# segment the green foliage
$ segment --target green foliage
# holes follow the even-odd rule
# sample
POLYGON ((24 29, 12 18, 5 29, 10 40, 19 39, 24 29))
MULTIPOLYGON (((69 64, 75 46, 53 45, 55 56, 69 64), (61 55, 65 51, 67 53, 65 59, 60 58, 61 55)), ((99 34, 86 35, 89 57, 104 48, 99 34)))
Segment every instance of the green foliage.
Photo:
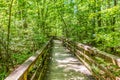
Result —
MULTIPOLYGON (((10 33, 9 48, 9 55, 11 52, 11 55, 9 56, 6 53, 8 30, 8 26, 9 12, 11 0, 0 0, 0 51, 0 63, 4 63, 5 62, 3 73, 1 74, 0 75, 4 76, 4 74, 8 72, 5 71, 7 63, 8 64, 11 65, 12 61, 16 64, 14 65, 20 64, 37 50, 47 41, 50 36, 63 36, 79 42, 80 42, 93 46, 98 47, 98 48, 113 54, 120 54, 120 33, 120 5, 120 1, 118 0, 117 0, 117 4, 115 4, 115 0, 103 0, 55 0, 49 1, 51 0, 14 0, 12 5, 11 20, 11 24, 9 35, 10 33), (9 57, 11 57, 12 60, 10 62, 6 60, 9 57)), ((7 66, 7 67, 12 68, 12 66, 7 66)), ((1 70, 4 67, 0 67, 1 70)))
POLYGON ((21 64, 31 56, 33 55, 29 52, 27 54, 26 52, 21 54, 17 53, 13 53, 12 58, 14 61, 14 65, 20 65, 21 64))

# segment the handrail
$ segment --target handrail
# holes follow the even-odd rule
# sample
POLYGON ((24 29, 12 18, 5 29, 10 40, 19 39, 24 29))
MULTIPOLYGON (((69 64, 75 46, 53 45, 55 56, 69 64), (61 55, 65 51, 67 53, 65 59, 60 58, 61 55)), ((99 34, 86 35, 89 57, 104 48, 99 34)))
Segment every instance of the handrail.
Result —
POLYGON ((117 78, 120 79, 120 76, 116 76, 110 71, 109 70, 109 69, 104 66, 103 66, 96 61, 95 57, 99 57, 103 59, 107 62, 112 63, 114 65, 118 66, 119 69, 120 67, 120 60, 119 62, 120 58, 119 57, 109 54, 106 53, 101 51, 96 48, 94 48, 87 46, 83 44, 74 42, 65 38, 59 38, 59 40, 62 40, 65 46, 78 57, 78 59, 82 61, 86 66, 93 74, 97 79, 100 79, 105 80, 109 78, 111 80, 117 80, 117 78), (94 71, 94 67, 98 67, 97 68, 101 70, 96 74, 95 69, 94 71))
MULTIPOLYGON (((7 77, 5 80, 27 80, 27 77, 29 73, 33 68, 35 65, 38 59, 39 61, 39 58, 43 58, 43 57, 47 52, 48 54, 49 49, 51 48, 52 40, 53 39, 52 37, 42 49, 37 51, 36 54, 35 54, 29 58, 21 65, 7 77)), ((46 56, 45 55, 45 57, 46 57, 46 56)))
POLYGON ((86 51, 86 55, 88 52, 88 55, 94 56, 98 56, 103 58, 107 61, 112 63, 118 66, 119 68, 120 66, 120 57, 110 54, 109 54, 105 52, 101 51, 98 49, 94 47, 93 48, 89 46, 82 44, 83 43, 74 42, 70 40, 66 39, 66 40, 68 43, 72 43, 73 47, 75 44, 76 48, 81 49, 84 51, 86 51))
POLYGON ((80 48, 84 49, 84 51, 85 49, 87 53, 87 51, 93 55, 91 56, 98 56, 104 58, 105 58, 105 60, 114 64, 120 67, 120 57, 110 54, 109 54, 105 52, 101 51, 98 49, 94 47, 94 48, 88 46, 80 43, 77 43, 77 47, 80 48))

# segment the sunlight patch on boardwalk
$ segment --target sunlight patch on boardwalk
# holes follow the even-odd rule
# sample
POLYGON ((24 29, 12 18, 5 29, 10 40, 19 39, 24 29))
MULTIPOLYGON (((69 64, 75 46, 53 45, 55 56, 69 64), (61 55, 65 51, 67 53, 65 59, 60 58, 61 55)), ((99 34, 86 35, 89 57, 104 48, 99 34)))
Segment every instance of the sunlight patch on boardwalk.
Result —
POLYGON ((87 76, 91 75, 90 71, 75 57, 71 52, 70 54, 70 51, 66 49, 66 48, 62 46, 62 42, 58 41, 59 40, 54 40, 54 41, 53 53, 51 55, 51 59, 49 65, 49 67, 45 76, 45 79, 43 80, 90 80, 87 76))

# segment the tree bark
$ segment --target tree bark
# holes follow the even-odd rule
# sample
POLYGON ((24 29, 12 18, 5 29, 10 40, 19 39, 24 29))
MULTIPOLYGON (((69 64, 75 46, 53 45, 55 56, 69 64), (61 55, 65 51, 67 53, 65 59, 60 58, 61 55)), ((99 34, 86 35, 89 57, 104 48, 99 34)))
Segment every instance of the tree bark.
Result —
MULTIPOLYGON (((101 27, 101 20, 102 22, 101 18, 101 14, 98 14, 97 19, 98 23, 98 27, 101 27)), ((98 10, 99 11, 101 11, 101 5, 98 10)))
MULTIPOLYGON (((5 58, 6 64, 5 64, 6 66, 6 71, 9 71, 9 64, 6 63, 9 63, 11 59, 11 56, 9 52, 10 39, 10 35, 11 31, 10 33, 11 21, 12 9, 13 1, 15 0, 11 0, 11 2, 9 8, 9 13, 8 24, 7 37, 7 43, 6 50, 7 48, 6 56, 6 60, 5 58)), ((14 63, 12 62, 11 62, 12 64, 14 63)))
MULTIPOLYGON (((112 25, 114 25, 116 22, 116 18, 114 16, 113 19, 112 25)), ((118 5, 117 4, 117 0, 114 0, 114 6, 118 5)), ((113 30, 114 30, 114 29, 113 28, 113 30)))

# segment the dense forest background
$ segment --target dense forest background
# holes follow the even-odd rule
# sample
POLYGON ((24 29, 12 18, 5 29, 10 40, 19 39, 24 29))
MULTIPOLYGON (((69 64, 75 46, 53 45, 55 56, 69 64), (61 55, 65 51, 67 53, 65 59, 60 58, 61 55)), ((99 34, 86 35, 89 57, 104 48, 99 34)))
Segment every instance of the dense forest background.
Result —
POLYGON ((99 48, 101 50, 108 52, 109 54, 120 55, 120 1, 118 0, 0 0, 0 79, 2 79, 3 80, 5 76, 30 56, 37 50, 41 48, 44 43, 51 37, 49 36, 60 36, 69 38, 75 41, 99 48))

